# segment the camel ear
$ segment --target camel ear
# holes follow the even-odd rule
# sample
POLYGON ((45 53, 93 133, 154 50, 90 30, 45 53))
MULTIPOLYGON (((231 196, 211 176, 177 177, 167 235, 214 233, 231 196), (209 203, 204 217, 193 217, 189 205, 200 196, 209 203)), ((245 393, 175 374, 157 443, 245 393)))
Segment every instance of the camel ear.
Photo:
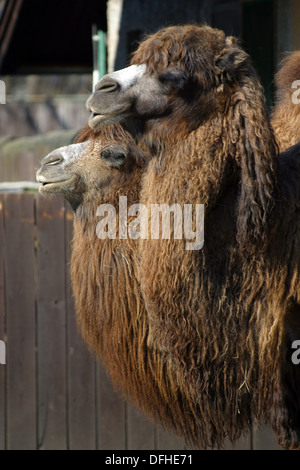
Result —
POLYGON ((237 39, 230 36, 225 39, 225 46, 221 52, 216 59, 215 63, 220 74, 230 81, 237 76, 238 69, 242 67, 245 62, 249 61, 249 57, 247 53, 242 49, 238 46, 237 39))
POLYGON ((101 159, 107 163, 110 167, 115 168, 119 168, 123 166, 125 162, 126 156, 126 154, 123 148, 119 145, 111 145, 103 150, 101 153, 101 159))

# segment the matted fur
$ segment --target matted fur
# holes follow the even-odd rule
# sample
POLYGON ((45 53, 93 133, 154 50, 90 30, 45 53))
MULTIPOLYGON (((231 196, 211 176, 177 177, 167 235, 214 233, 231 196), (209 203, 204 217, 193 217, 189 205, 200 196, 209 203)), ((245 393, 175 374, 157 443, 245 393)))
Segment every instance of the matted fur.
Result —
MULTIPOLYGON (((185 251, 184 240, 151 240, 127 243, 122 254, 119 242, 104 243, 91 254, 91 242, 95 246, 95 232, 85 245, 75 239, 73 257, 73 277, 79 315, 83 320, 83 333, 99 352, 114 378, 145 412, 157 417, 198 447, 221 445, 227 436, 234 441, 256 420, 268 419, 283 448, 298 448, 300 441, 300 368, 291 362, 291 341, 299 337, 299 198, 299 149, 295 148, 279 159, 261 88, 248 56, 237 44, 234 38, 226 38, 223 32, 206 27, 184 26, 167 28, 145 40, 133 56, 132 64, 145 64, 152 76, 160 75, 175 67, 183 71, 199 91, 191 102, 187 97, 170 96, 172 113, 144 123, 144 134, 134 135, 137 145, 151 158, 143 172, 141 194, 133 193, 142 203, 205 203, 205 242, 202 251, 185 251), (111 335, 101 336, 100 331, 110 331, 111 335)), ((121 189, 131 191, 135 184, 133 179, 129 186, 121 189)), ((88 222, 75 230, 83 233, 88 222)))
MULTIPOLYGON (((92 181, 87 181, 84 202, 75 215, 72 261, 72 277, 76 302, 77 317, 85 340, 103 361, 116 386, 121 388, 124 394, 149 417, 162 424, 169 430, 185 438, 188 444, 201 448, 208 446, 221 446, 227 436, 234 442, 258 416, 275 421, 279 431, 285 423, 281 422, 286 406, 282 410, 282 396, 281 381, 288 380, 287 389, 292 399, 290 412, 297 424, 299 392, 296 384, 292 387, 287 375, 296 373, 288 354, 279 365, 275 355, 279 343, 272 344, 272 356, 268 362, 275 377, 270 388, 261 388, 257 381, 260 363, 257 353, 257 339, 254 328, 260 325, 255 316, 255 295, 270 281, 283 292, 285 288, 283 281, 289 277, 286 271, 280 287, 280 281, 282 265, 278 266, 277 273, 266 281, 263 274, 247 272, 251 263, 246 266, 244 280, 245 285, 244 306, 236 304, 234 314, 225 320, 219 304, 221 297, 234 298, 237 281, 234 272, 225 287, 220 284, 207 285, 206 279, 200 279, 194 287, 194 307, 198 304, 199 293, 212 309, 209 316, 205 311, 205 304, 198 334, 202 356, 192 358, 201 372, 201 380, 198 384, 201 397, 195 397, 191 389, 187 354, 199 353, 192 336, 185 344, 181 330, 177 340, 181 345, 180 359, 182 367, 174 366, 166 351, 156 347, 153 338, 149 337, 149 320, 139 288, 137 268, 137 240, 112 240, 100 241, 95 234, 95 209, 100 203, 110 202, 117 208, 119 195, 127 194, 129 203, 138 202, 142 175, 147 159, 135 150, 125 177, 116 170, 109 186, 99 191, 92 181), (270 402, 270 411, 259 414, 258 409, 261 392, 273 390, 274 383, 280 390, 274 389, 274 396, 266 395, 270 402), (248 322, 242 310, 253 303, 254 311, 248 322), (258 290, 247 289, 246 282, 252 283, 255 277, 258 290), (248 371, 245 367, 247 356, 251 358, 248 371), (251 364, 258 368, 257 373, 251 370, 251 364)), ((281 218, 277 221, 280 228, 278 240, 270 250, 270 257, 278 255, 284 266, 289 266, 289 251, 280 240, 292 237, 297 229, 297 219, 292 215, 287 220, 286 213, 299 207, 300 194, 297 179, 299 172, 298 157, 299 149, 294 148, 279 160, 280 178, 283 182, 280 192, 281 207, 279 211, 281 218)), ((84 168, 85 176, 93 175, 92 180, 101 181, 101 162, 98 156, 102 148, 108 146, 110 142, 96 135, 85 129, 79 139, 96 138, 94 151, 80 159, 79 168, 84 168)), ((215 268, 221 277, 222 264, 226 256, 221 249, 232 246, 227 242, 232 239, 230 213, 226 213, 228 220, 227 236, 219 231, 214 236, 220 238, 219 244, 215 246, 215 268)), ((298 307, 291 301, 288 310, 290 316, 289 323, 295 335, 300 332, 297 323, 298 307)), ((291 422, 286 432, 291 434, 289 441, 296 441, 295 423, 291 422)), ((118 142, 116 131, 106 128, 104 132, 118 142)), ((277 313, 277 299, 272 299, 273 289, 266 301, 271 302, 277 313)), ((134 147, 126 147, 123 132, 120 144, 130 151, 134 147)), ((222 202, 229 204, 233 195, 229 194, 222 202)), ((212 217, 221 220, 225 216, 215 212, 212 217)), ((190 288, 192 278, 188 278, 186 288, 190 288)), ((194 271, 194 266, 190 267, 187 277, 194 271)), ((295 267, 290 265, 291 272, 295 272, 295 267)), ((269 327, 275 319, 272 315, 269 327)), ((288 343, 283 350, 288 351, 288 343)), ((283 447, 288 444, 282 440, 283 447)))
POLYGON ((272 114, 272 124, 279 146, 281 152, 300 141, 300 107, 299 98, 300 96, 298 91, 300 87, 300 51, 295 51, 285 56, 280 65, 281 66, 275 77, 276 91, 276 102, 272 114))
POLYGON ((147 38, 133 55, 132 64, 145 64, 150 73, 157 76, 174 67, 181 69, 197 84, 200 90, 193 101, 181 101, 177 112, 175 103, 171 114, 150 122, 138 144, 156 152, 144 177, 141 201, 148 205, 152 203, 205 203, 205 247, 199 252, 184 251, 184 242, 175 240, 141 241, 138 275, 149 318, 152 343, 168 354, 170 360, 184 375, 191 394, 204 411, 211 435, 217 430, 222 435, 237 436, 249 423, 253 417, 262 418, 267 415, 282 445, 286 447, 300 447, 299 370, 290 362, 291 340, 287 331, 287 318, 299 316, 299 256, 294 244, 298 245, 296 207, 277 182, 278 173, 283 176, 278 166, 276 143, 266 111, 262 89, 248 56, 237 44, 234 38, 226 38, 224 33, 207 27, 185 26, 167 28, 147 38), (213 424, 208 420, 213 415, 213 424))
MULTIPOLYGON (((231 158, 241 172, 242 183, 238 209, 238 237, 241 243, 245 240, 249 251, 252 237, 260 243, 267 234, 266 229, 270 220, 268 220, 273 203, 273 193, 276 176, 276 144, 266 111, 263 91, 249 57, 238 45, 234 37, 226 37, 223 31, 204 26, 187 25, 170 27, 150 36, 144 41, 133 55, 131 64, 145 64, 149 72, 160 80, 169 69, 181 70, 184 74, 188 89, 186 93, 171 94, 168 105, 172 111, 166 116, 151 119, 142 136, 138 136, 140 146, 146 144, 147 148, 159 154, 160 148, 170 161, 174 161, 172 152, 177 151, 186 169, 190 171, 189 157, 179 147, 180 143, 191 142, 190 146, 195 152, 195 161, 201 160, 201 166, 205 164, 202 155, 204 151, 215 156, 214 160, 223 159, 224 163, 215 176, 209 175, 209 179, 216 179, 219 186, 220 174, 231 158), (206 134, 212 134, 212 143, 202 148, 205 144, 206 134), (191 87, 193 95, 188 97, 188 91, 191 87)), ((211 199, 211 185, 206 188, 206 182, 202 182, 203 192, 211 199)), ((180 178, 184 180, 184 173, 180 178)))
POLYGON ((77 142, 94 139, 94 147, 74 165, 73 173, 84 172, 86 191, 83 202, 77 209, 74 219, 74 236, 72 245, 71 273, 74 292, 77 318, 82 334, 90 348, 98 354, 111 376, 116 387, 120 388, 128 399, 141 409, 147 416, 171 431, 184 438, 189 445, 201 447, 221 445, 226 434, 226 428, 217 429, 213 416, 208 416, 201 403, 196 403, 191 396, 185 382, 185 375, 168 361, 165 353, 149 343, 149 321, 140 292, 137 277, 137 248, 138 240, 98 240, 95 229, 97 221, 95 215, 97 206, 102 203, 111 203, 117 208, 119 195, 127 195, 128 205, 139 202, 139 194, 141 187, 141 175, 145 168, 147 157, 138 153, 129 139, 118 125, 105 128, 104 132, 96 134, 85 128, 77 138, 77 142), (129 163, 125 177, 123 171, 111 170, 111 178, 108 186, 101 187, 101 169, 104 165, 100 160, 101 149, 106 148, 109 142, 119 142, 128 152, 129 163), (205 428, 215 428, 213 433, 205 428), (99 187, 95 186, 95 181, 99 182, 99 187))

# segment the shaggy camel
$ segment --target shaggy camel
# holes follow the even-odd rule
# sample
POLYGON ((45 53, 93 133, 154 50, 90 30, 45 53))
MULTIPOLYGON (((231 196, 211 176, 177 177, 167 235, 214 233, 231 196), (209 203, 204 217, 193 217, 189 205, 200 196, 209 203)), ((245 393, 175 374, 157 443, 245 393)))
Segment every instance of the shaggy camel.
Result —
POLYGON ((300 141, 300 51, 296 51, 288 55, 282 60, 280 69, 275 76, 275 83, 277 88, 276 99, 276 103, 272 113, 272 120, 271 120, 280 150, 283 151, 300 141))
MULTIPOLYGON (((184 385, 184 379, 180 374, 167 360, 164 353, 148 343, 148 319, 140 293, 137 279, 136 246, 138 241, 131 238, 120 239, 117 229, 116 238, 99 239, 96 230, 98 220, 97 209, 101 204, 110 204, 117 209, 117 227, 119 214, 119 196, 127 196, 128 206, 138 202, 142 174, 148 158, 136 149, 130 137, 126 136, 120 127, 115 126, 106 129, 100 136, 93 136, 94 140, 75 144, 55 150, 45 157, 37 174, 37 180, 41 183, 40 192, 44 194, 59 194, 71 203, 74 211, 74 236, 72 244, 71 272, 77 317, 82 334, 90 348, 99 355, 117 388, 121 388, 125 396, 144 412, 148 417, 163 425, 167 429, 182 437, 192 446, 221 444, 224 437, 216 433, 210 437, 203 425, 201 410, 190 398, 184 385)), ((86 140, 87 132, 80 134, 80 140, 86 140)))
POLYGON ((187 25, 163 29, 142 42, 133 56, 130 67, 103 77, 86 104, 92 113, 89 123, 94 130, 106 123, 118 122, 134 137, 139 149, 152 155, 144 175, 140 199, 148 208, 151 203, 205 204, 205 242, 202 250, 184 250, 184 240, 140 240, 137 274, 149 321, 149 344, 161 352, 184 379, 190 397, 197 403, 209 436, 229 436, 234 439, 248 426, 252 419, 265 417, 271 424, 281 445, 286 448, 300 448, 300 370, 291 360, 292 340, 300 337, 299 324, 300 307, 299 268, 299 165, 294 157, 299 151, 297 147, 291 150, 284 161, 278 159, 276 143, 265 106, 262 89, 248 55, 239 47, 235 39, 207 26, 200 27, 187 25))
MULTIPOLYGON (((187 443, 196 447, 222 445, 225 436, 223 429, 214 429, 214 433, 210 435, 205 428, 208 424, 201 408, 191 400, 184 379, 177 370, 172 367, 163 352, 150 345, 148 341, 148 319, 142 299, 139 294, 136 265, 136 240, 99 240, 96 234, 97 208, 100 204, 109 203, 117 208, 119 195, 127 195, 129 204, 138 202, 141 176, 148 159, 136 151, 133 144, 127 146, 128 137, 112 128, 109 139, 89 134, 94 140, 57 149, 44 158, 41 169, 37 172, 37 178, 42 184, 40 191, 44 194, 60 194, 70 202, 74 210, 74 235, 71 268, 78 320, 82 333, 90 347, 99 355, 113 379, 114 384, 122 389, 126 397, 131 400, 149 417, 153 418, 168 429, 185 438, 187 443)), ((281 157, 279 164, 283 176, 293 170, 295 188, 299 171, 298 159, 299 148, 295 147, 281 157)), ((209 380, 214 381, 215 371, 211 370, 209 380)), ((82 133, 80 139, 85 140, 87 133, 82 133)), ((235 420, 233 416, 231 427, 235 420)))

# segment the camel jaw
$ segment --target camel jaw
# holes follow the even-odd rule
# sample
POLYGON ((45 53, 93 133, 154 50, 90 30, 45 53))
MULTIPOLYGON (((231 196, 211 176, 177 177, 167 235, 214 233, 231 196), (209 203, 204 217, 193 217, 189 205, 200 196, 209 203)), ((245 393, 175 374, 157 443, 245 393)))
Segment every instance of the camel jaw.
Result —
POLYGON ((40 193, 55 193, 59 192, 60 193, 69 190, 74 187, 78 177, 77 175, 73 175, 70 177, 63 179, 56 180, 56 179, 51 180, 47 180, 44 175, 38 172, 36 178, 39 183, 41 183, 39 190, 40 193))

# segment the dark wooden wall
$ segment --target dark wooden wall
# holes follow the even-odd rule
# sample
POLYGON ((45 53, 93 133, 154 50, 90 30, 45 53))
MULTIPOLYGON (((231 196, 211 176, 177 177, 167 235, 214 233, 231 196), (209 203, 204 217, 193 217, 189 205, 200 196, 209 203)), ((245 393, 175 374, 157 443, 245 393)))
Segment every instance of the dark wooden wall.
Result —
MULTIPOLYGON (((0 449, 101 449, 110 450, 133 449, 186 449, 182 440, 168 434, 145 419, 130 405, 125 402, 113 388, 103 368, 88 351, 77 330, 69 276, 70 242, 72 235, 72 211, 62 199, 42 197, 38 194, 22 194, 0 193, 0 339, 6 342, 6 365, 0 365, 0 449)), ((278 449, 270 430, 264 428, 251 432, 237 443, 236 449, 278 449)))

